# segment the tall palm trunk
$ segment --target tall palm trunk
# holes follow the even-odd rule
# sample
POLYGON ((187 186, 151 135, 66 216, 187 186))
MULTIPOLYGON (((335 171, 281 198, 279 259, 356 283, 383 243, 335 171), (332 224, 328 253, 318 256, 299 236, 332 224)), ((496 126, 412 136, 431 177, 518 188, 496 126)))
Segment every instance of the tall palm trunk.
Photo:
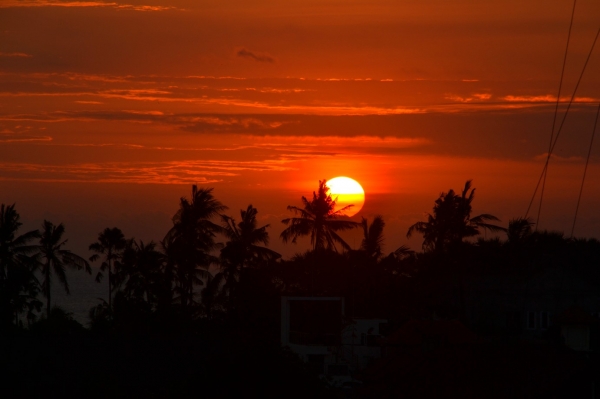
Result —
POLYGON ((45 274, 45 288, 47 295, 47 314, 46 312, 47 318, 49 318, 51 306, 51 291, 50 274, 51 262, 49 259, 46 263, 45 274))
POLYGON ((109 248, 108 253, 108 275, 109 295, 109 302, 108 300, 109 309, 112 310, 112 252, 111 248, 109 248))

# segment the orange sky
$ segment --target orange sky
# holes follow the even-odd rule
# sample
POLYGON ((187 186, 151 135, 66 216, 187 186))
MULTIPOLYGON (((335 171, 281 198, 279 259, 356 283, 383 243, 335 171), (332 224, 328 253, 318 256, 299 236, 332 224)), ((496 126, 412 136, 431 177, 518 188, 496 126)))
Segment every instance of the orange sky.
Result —
MULTIPOLYGON (((387 222, 387 252, 407 243, 418 250, 421 239, 405 240, 406 228, 430 211, 438 194, 451 188, 459 190, 469 178, 477 189, 474 213, 494 213, 506 224, 510 218, 524 216, 547 152, 572 2, 498 0, 466 1, 419 0, 219 1, 105 1, 4 0, 0 2, 0 203, 14 203, 29 227, 37 227, 44 218, 65 223, 72 244, 84 249, 104 227, 119 226, 128 236, 159 240, 168 228, 180 196, 188 195, 192 184, 211 187, 235 218, 250 202, 259 209, 260 222, 271 224, 272 247, 288 255, 305 247, 283 246, 278 239, 287 205, 300 205, 300 195, 309 196, 321 179, 345 174, 361 182, 366 192, 365 208, 354 219, 382 214, 387 222)), ((600 49, 594 49, 552 159, 540 227, 570 231, 600 91, 600 49)), ((577 6, 561 99, 569 100, 600 23, 600 3, 595 0, 579 0, 577 6)), ((600 237, 600 164, 596 141, 575 235, 600 237)), ((351 244, 360 244, 360 237, 351 237, 351 244)))

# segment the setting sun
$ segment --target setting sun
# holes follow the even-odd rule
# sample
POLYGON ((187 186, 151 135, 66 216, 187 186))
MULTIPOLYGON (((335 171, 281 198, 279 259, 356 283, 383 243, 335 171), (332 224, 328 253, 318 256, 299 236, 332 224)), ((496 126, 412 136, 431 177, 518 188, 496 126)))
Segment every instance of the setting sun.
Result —
POLYGON ((329 187, 331 196, 337 201, 335 210, 341 209, 349 205, 354 205, 343 213, 348 216, 354 216, 362 209, 365 199, 365 194, 361 185, 356 180, 343 176, 339 176, 331 179, 327 181, 327 186, 329 187))

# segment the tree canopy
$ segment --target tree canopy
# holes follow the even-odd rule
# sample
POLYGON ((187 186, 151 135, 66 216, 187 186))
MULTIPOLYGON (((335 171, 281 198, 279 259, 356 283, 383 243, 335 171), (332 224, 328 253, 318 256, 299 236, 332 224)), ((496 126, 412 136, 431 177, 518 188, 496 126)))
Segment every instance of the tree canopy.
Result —
POLYGON ((350 250, 350 246, 345 242, 338 232, 360 227, 361 223, 351 221, 344 217, 344 211, 353 205, 347 206, 341 209, 335 210, 336 201, 330 195, 326 180, 320 180, 318 190, 313 193, 313 198, 309 201, 304 195, 301 199, 303 207, 289 206, 286 208, 298 216, 282 220, 282 223, 288 226, 280 235, 281 239, 286 243, 289 242, 296 243, 298 238, 304 236, 310 236, 310 241, 314 250, 323 250, 321 249, 337 250, 336 243, 346 250, 350 250))

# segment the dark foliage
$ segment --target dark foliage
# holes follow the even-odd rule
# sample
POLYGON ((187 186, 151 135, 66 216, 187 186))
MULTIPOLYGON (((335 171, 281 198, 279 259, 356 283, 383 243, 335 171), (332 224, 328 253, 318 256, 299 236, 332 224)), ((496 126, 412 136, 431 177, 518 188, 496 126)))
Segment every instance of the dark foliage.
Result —
POLYGON ((592 287, 600 287, 600 242, 594 239, 567 239, 559 232, 533 231, 531 221, 520 218, 510 220, 507 229, 487 223, 498 219, 488 214, 470 217, 474 193, 469 180, 461 193, 441 193, 428 220, 414 224, 408 232, 424 234, 423 251, 417 253, 404 246, 386 254, 383 247, 385 221, 379 216, 357 223, 338 217, 324 180, 310 202, 302 197, 304 208, 288 207, 297 217, 283 220, 287 227, 281 237, 286 243, 308 235, 314 248, 285 261, 268 247, 268 225, 259 227, 256 208, 251 205, 240 211, 240 221, 220 213, 227 208, 213 197, 212 190, 193 187, 191 200, 181 199, 170 230, 160 244, 125 238, 119 228, 105 229, 89 248, 97 253, 90 260, 103 259, 101 270, 108 271, 110 297, 90 310, 90 328, 85 328, 59 308, 48 309, 47 316, 35 321, 41 307, 40 294, 48 295, 52 277, 56 276, 68 292, 65 266, 89 270, 88 262, 65 249, 64 226, 45 222, 42 233, 36 231, 18 235, 19 217, 12 205, 0 208, 0 372, 2 397, 190 397, 225 398, 246 396, 300 398, 339 397, 340 392, 329 388, 289 350, 280 347, 280 296, 327 296, 344 297, 346 318, 379 318, 389 320, 389 331, 410 321, 437 319, 459 321, 478 337, 475 344, 392 349, 388 357, 360 376, 362 388, 352 392, 359 397, 544 397, 553 391, 535 385, 542 381, 560 397, 567 397, 569 384, 585 380, 598 364, 572 355, 560 343, 557 327, 550 328, 543 337, 543 345, 524 346, 515 339, 514 332, 467 317, 475 294, 485 281, 507 281, 524 286, 533 277, 557 271, 582 280, 592 287), (359 248, 352 250, 337 232, 362 226, 364 236, 359 248), (477 238, 481 228, 507 234, 489 239, 477 238), (531 369, 533 384, 522 375, 531 369), (42 282, 36 280, 35 269, 41 270, 42 282), (219 216, 221 225, 212 221, 219 216))

